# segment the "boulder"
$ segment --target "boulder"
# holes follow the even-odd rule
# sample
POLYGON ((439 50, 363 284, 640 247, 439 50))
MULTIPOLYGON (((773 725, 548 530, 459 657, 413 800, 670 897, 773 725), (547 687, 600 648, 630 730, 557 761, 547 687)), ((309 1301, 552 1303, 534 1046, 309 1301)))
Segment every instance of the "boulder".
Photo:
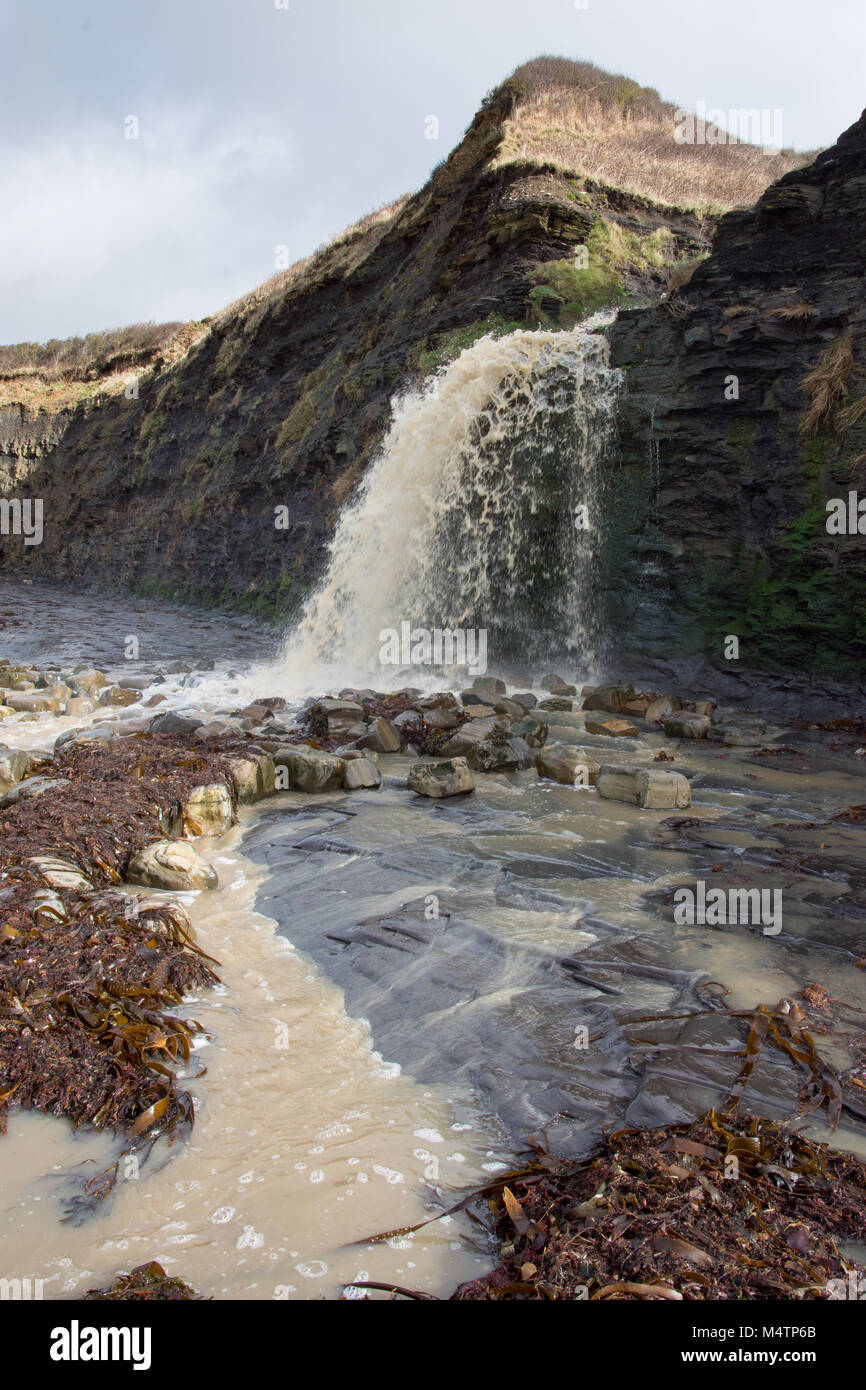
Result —
POLYGON ((100 706, 112 705, 124 707, 136 703, 140 698, 140 691, 114 684, 103 688, 100 692, 98 702, 100 706))
POLYGON ((530 748, 540 748, 545 744, 548 734, 548 726, 530 715, 526 715, 521 719, 515 722, 511 728, 511 734, 524 740, 530 748))
POLYGON ((36 759, 30 754, 23 750, 8 749, 0 751, 0 795, 5 795, 15 783, 19 782, 36 763, 36 759))
POLYGON ((682 774, 650 768, 602 765, 597 778, 597 791, 604 798, 627 803, 647 809, 671 809, 688 807, 691 803, 690 786, 688 781, 682 774))
POLYGON ((486 707, 488 711, 493 710, 498 702, 498 695, 472 687, 459 693, 465 711, 467 705, 475 707, 486 707))
POLYGON ((24 669, 6 664, 0 667, 0 689, 14 689, 23 678, 28 674, 31 678, 29 681, 30 688, 33 688, 35 681, 36 673, 26 673, 24 669))
POLYGON ((68 685, 61 681, 57 680, 50 683, 45 689, 44 693, 59 700, 62 706, 66 707, 73 694, 72 690, 68 685))
POLYGON ((212 783, 198 786, 192 789, 182 806, 182 820, 184 832, 196 836, 213 836, 222 834, 230 828, 234 820, 234 813, 231 796, 224 783, 212 783))
POLYGON ((511 733, 507 741, 508 746, 517 754, 518 761, 517 766, 519 770, 535 769, 535 748, 530 746, 524 737, 511 733))
POLYGON ((268 753, 251 750, 244 755, 231 757, 227 764, 238 802, 243 805, 252 804, 274 792, 275 788, 275 761, 268 753))
POLYGON ((53 889, 46 888, 37 890, 27 901, 25 905, 33 912, 38 922, 49 927, 67 918, 67 913, 62 897, 53 889))
POLYGON ((493 694, 504 694, 507 688, 505 682, 500 679, 488 676, 479 676, 474 679, 472 683, 472 690, 486 692, 493 694))
POLYGON ((540 776, 554 780, 564 785, 595 785, 599 769, 597 761, 584 749, 558 744, 554 744, 536 751, 535 760, 536 768, 540 776))
POLYGON ((97 697, 99 692, 108 682, 105 674, 95 669, 86 669, 75 672, 73 680, 77 694, 93 698, 97 697))
POLYGON ((29 862, 33 865, 52 888, 72 890, 79 892, 91 891, 93 886, 89 878, 74 863, 53 855, 38 855, 30 858, 29 862))
POLYGON ((452 729, 459 727, 460 719, 456 708, 433 708, 423 711, 421 715, 429 728, 439 731, 452 729))
POLYGON ((522 737, 509 736, 504 742, 485 740, 467 754, 467 760, 472 768, 480 772, 486 773, 516 771, 526 770, 535 767, 535 753, 522 737))
POLYGON ((532 709, 537 705, 538 701, 536 696, 530 692, 513 694, 510 698, 515 702, 523 707, 524 710, 528 711, 532 709))
POLYGON ((154 733, 191 736, 203 723, 207 722, 204 717, 168 711, 154 717, 149 723, 149 732, 154 733))
POLYGON ((56 713, 62 709, 64 702, 58 698, 44 693, 7 691, 6 696, 6 705, 15 712, 21 712, 41 714, 56 713))
POLYGON ((716 702, 711 699, 689 700, 683 699, 681 702, 681 708, 687 712, 711 717, 716 709, 716 702))
POLYGON ((649 698, 645 697, 638 697, 628 701, 622 706, 621 714, 633 718, 645 718, 647 709, 651 702, 649 698))
POLYGON ((147 845, 132 857, 127 869, 127 881, 148 887, 178 891, 216 888, 219 884, 214 870, 200 860, 191 844, 184 840, 162 839, 147 845))
POLYGON ((396 729, 402 729, 407 726, 415 725, 423 715, 414 707, 406 710, 395 716, 391 722, 396 729))
POLYGON ((414 764, 410 771, 407 782, 408 788, 420 795, 436 798, 448 797, 470 792, 475 789, 475 779, 466 759, 462 757, 456 757, 437 762, 422 762, 414 764))
POLYGON ((39 796, 53 789, 68 786, 68 782, 63 778, 54 778, 47 776, 35 776, 15 784, 4 794, 0 796, 0 806, 10 806, 23 799, 39 796))
POLYGON ((650 702, 645 711, 644 718, 649 722, 660 722, 669 715, 673 714, 681 708, 681 702, 677 697, 662 695, 650 702))
POLYGON ((550 711, 571 712, 573 709, 573 701, 569 698, 557 696, 555 697, 548 697, 538 703, 537 709, 543 711, 550 711))
POLYGON ((67 731, 59 737, 55 743, 55 752, 62 747, 71 747, 77 744, 93 745, 97 744, 107 748, 118 735, 116 731, 106 726, 101 725, 85 729, 73 729, 67 731))
POLYGON ((358 724, 363 725, 362 732, 366 730, 363 705, 355 700, 326 699, 317 702, 311 707, 313 716, 326 716, 328 736, 342 735, 358 724))
POLYGON ((288 774, 288 789, 308 793, 317 793, 335 790, 343 786, 345 772, 349 764, 341 757, 314 750, 304 750, 293 747, 285 747, 274 753, 274 761, 277 768, 285 768, 288 774))
POLYGON ((65 713, 67 717, 81 718, 92 712, 95 706, 92 701, 84 697, 78 696, 69 699, 65 707, 65 713))
POLYGON ((111 722, 117 721, 121 723, 117 733, 117 737, 123 739, 131 737, 139 733, 147 733, 149 725, 149 716, 141 716, 134 718, 125 718, 121 720, 121 716, 115 715, 111 717, 111 722))
POLYGON ((496 720, 492 719, 471 721, 462 725, 443 745, 442 752, 444 756, 449 757, 466 755, 475 748, 491 734, 496 726, 496 720))
POLYGON ((382 780, 381 775, 375 763, 365 758, 356 758, 346 761, 343 782, 343 786, 348 790, 372 788, 379 788, 382 780))
POLYGON ((236 712, 236 717, 242 719, 250 720, 253 724, 261 724, 267 719, 270 712, 264 705, 253 703, 236 712))
POLYGON ((494 706, 494 712, 505 715, 513 719, 518 719, 522 717, 525 712, 523 706, 517 702, 503 697, 498 700, 494 706))
POLYGON ((544 690, 554 695, 565 696, 576 696, 577 690, 575 686, 567 683, 557 674, 553 673, 543 677, 540 683, 540 687, 544 690))
POLYGON ((415 701, 414 708, 421 711, 444 709, 456 709, 458 701, 451 691, 435 692, 429 696, 420 698, 415 701))
POLYGON ((163 678, 158 675, 138 675, 120 679, 117 683, 124 689, 131 689, 143 693, 150 685, 164 683, 163 678))
POLYGON ((486 719, 490 717, 492 711, 492 707, 478 704, 464 704, 463 709, 464 714, 470 719, 486 719))
POLYGON ((379 753, 399 752, 401 745, 400 731, 387 719, 380 717, 373 720, 364 734, 356 740, 356 747, 370 749, 379 753))
POLYGON ((501 771, 517 770, 520 763, 519 751, 511 746, 510 742, 496 742, 488 738, 479 743, 467 753, 466 760, 471 768, 482 773, 489 773, 501 771))
POLYGON ((662 724, 666 738, 705 739, 711 726, 710 718, 706 715, 679 713, 663 717, 662 724))
POLYGON ((237 721, 231 722, 217 718, 200 725, 194 732, 193 737, 197 740, 203 740, 219 736, 232 730, 237 731, 241 727, 237 721))
POLYGON ((596 687, 584 697, 582 705, 584 710, 601 710, 616 714, 621 712, 625 704, 634 699, 635 693, 631 685, 612 684, 596 687))
POLYGON ((639 735, 639 729, 629 721, 615 718, 610 718, 605 720, 591 719, 585 719, 585 728, 587 732, 597 735, 613 737, 635 737, 639 735))

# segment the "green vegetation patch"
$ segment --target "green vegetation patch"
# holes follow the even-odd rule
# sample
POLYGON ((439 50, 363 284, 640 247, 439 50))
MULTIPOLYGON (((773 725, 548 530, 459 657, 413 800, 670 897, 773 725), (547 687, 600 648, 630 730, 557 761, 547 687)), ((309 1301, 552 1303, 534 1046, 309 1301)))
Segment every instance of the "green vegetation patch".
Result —
POLYGON ((503 316, 494 314, 481 321, 477 321, 436 337, 432 348, 421 352, 418 361, 419 368, 425 375, 457 357, 465 349, 485 335, 499 337, 525 327, 524 323, 506 320, 503 316))
POLYGON ((300 442, 312 429, 320 415, 326 411, 340 368, 339 362, 324 364, 304 377, 301 394, 287 417, 280 426, 275 441, 277 452, 284 452, 287 448, 300 442))
POLYGON ((624 277, 662 270, 675 262, 675 245, 669 230, 663 227, 643 235, 624 228, 617 223, 600 216, 594 224, 585 242, 587 264, 582 264, 582 248, 577 246, 574 257, 539 264, 533 273, 534 285, 528 296, 527 321, 549 328, 571 328, 598 310, 627 303, 632 293, 624 277))

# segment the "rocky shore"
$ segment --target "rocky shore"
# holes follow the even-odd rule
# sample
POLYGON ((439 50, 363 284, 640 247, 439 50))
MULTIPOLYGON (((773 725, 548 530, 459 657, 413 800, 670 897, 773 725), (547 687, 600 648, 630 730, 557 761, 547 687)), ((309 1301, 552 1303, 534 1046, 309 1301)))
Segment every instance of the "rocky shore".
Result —
MULTIPOLYGON (((1 712, 8 732, 54 716, 90 721, 62 731, 50 751, 0 747, 0 888, 4 909, 0 938, 0 1124, 13 1106, 41 1109, 117 1132, 126 1156, 189 1131, 194 1111, 186 1088, 199 1024, 183 1012, 184 993, 216 982, 218 965, 197 948, 184 907, 170 895, 217 888, 217 873, 196 853, 195 839, 222 835, 237 819, 239 807, 309 798, 316 807, 396 792, 420 802, 466 806, 488 780, 572 790, 645 816, 659 849, 707 840, 724 860, 724 824, 694 814, 692 755, 741 758, 819 774, 834 762, 859 768, 865 728, 857 717, 785 730, 758 714, 620 683, 578 688, 554 673, 540 678, 531 690, 509 692, 503 680, 483 676, 458 691, 343 689, 290 711, 282 697, 267 694, 235 710, 169 709, 148 676, 117 686, 98 670, 43 671, 7 664, 0 668, 1 712)), ((655 977, 667 1048, 682 1046, 696 1003, 710 1063, 701 1060, 700 1096, 730 1089, 718 1065, 745 1030, 745 1059, 774 1048, 799 1079, 763 1096, 776 1118, 823 1108, 832 1123, 866 1121, 866 1046, 857 1019, 820 987, 761 1011, 728 1010, 722 996, 702 993, 706 976, 672 969, 670 962, 606 938, 596 917, 602 947, 545 964, 537 992, 555 1011, 577 987, 588 1001, 583 1014, 607 1041, 584 1057, 590 1109, 563 1102, 566 1071, 532 1084, 537 1118, 539 1090, 550 1093, 551 1116, 541 1142, 560 1166, 568 1153, 597 1153, 600 1116, 626 1114, 649 1125, 665 1113, 654 1078, 647 1074, 624 1112, 622 1031, 640 997, 629 985, 655 977), (816 1022, 831 1039, 827 1058, 803 1028, 816 1022)), ((857 923, 866 913, 866 864, 833 838, 860 830, 862 808, 853 805, 822 824, 820 869, 804 853, 802 820, 775 827, 776 867, 820 883, 846 876, 845 897, 828 903, 826 942, 857 966, 857 923)), ((544 1274, 542 1226, 535 1222, 517 1274, 497 1275, 459 1297, 501 1297, 517 1281, 525 1297, 570 1296, 544 1274)), ((519 1149, 530 1135, 529 1109, 482 1070, 473 1076, 519 1149)), ((718 886, 759 881, 769 865, 763 849, 744 880, 742 861, 710 867, 718 886)), ((89 1181, 79 1200, 84 1214, 111 1193, 117 1164, 89 1181)), ((834 1227, 828 1215, 818 1264, 825 1281, 844 1276, 840 1253, 827 1254, 834 1227)), ((394 1006, 426 1010, 431 1001, 405 993, 405 979, 389 974, 384 983, 394 1006)), ((434 939, 419 934, 416 947, 434 970, 444 966, 434 939)), ((815 1271, 799 1296, 824 1296, 815 1271)), ((632 1267, 607 1282, 641 1284, 632 1267)), ((520 1034, 504 1019, 506 1051, 520 1034)), ((459 1028, 438 1056, 462 1046, 459 1028)), ((710 1296, 698 1280, 686 1297, 710 1296)), ((669 886, 660 910, 670 913, 674 896, 669 886)), ((364 1003, 376 1034, 377 1009, 364 1003)), ((690 1105, 689 1082, 677 1103, 690 1105)), ((749 1285, 740 1296, 767 1296, 749 1285)), ((623 1289, 615 1296, 657 1296, 623 1289)))

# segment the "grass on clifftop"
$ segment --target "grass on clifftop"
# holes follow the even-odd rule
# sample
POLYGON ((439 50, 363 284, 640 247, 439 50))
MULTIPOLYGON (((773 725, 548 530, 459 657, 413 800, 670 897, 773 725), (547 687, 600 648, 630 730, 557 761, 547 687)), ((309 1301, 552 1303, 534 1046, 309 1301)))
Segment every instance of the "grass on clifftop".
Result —
MULTIPOLYGON (((765 153, 760 146, 746 143, 678 144, 674 138, 677 106, 662 99, 655 89, 645 88, 625 76, 608 73, 592 64, 544 55, 517 68, 509 81, 518 96, 493 165, 530 162, 581 173, 598 182, 677 207, 722 211, 741 204, 753 204, 768 186, 788 171, 811 162, 814 154, 798 154, 789 149, 765 153)), ((722 132, 713 125, 705 133, 713 140, 722 132)))
POLYGON ((24 342, 0 347, 0 405, 19 404, 29 410, 56 411, 71 407, 98 394, 114 394, 123 390, 146 367, 157 363, 163 365, 180 356, 203 330, 196 324, 143 322, 124 327, 63 339, 53 339, 45 343, 24 342))
POLYGON ((101 374, 119 359, 130 358, 165 347, 184 325, 180 322, 161 323, 147 322, 66 339, 53 339, 43 344, 27 342, 0 347, 0 376, 10 376, 18 372, 38 371, 45 379, 84 378, 101 374))

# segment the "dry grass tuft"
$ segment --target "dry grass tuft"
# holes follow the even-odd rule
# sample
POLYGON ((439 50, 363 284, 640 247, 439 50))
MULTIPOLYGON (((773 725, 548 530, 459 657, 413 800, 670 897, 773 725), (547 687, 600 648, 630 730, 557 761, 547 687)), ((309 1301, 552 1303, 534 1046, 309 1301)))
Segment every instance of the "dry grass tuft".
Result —
POLYGON ((840 417, 840 425, 843 431, 847 431, 853 427, 866 412, 866 394, 846 407, 840 417))
POLYGON ((822 425, 828 422, 848 394, 848 380, 853 364, 853 346, 851 337, 843 337, 830 344, 821 354, 816 364, 803 378, 798 389, 810 396, 810 404, 800 421, 800 433, 807 438, 813 437, 822 425))
POLYGON ((508 121, 495 165, 519 162, 548 163, 665 204, 718 212, 754 203, 768 185, 790 170, 810 163, 813 156, 787 150, 767 152, 749 143, 677 144, 674 138, 676 107, 650 88, 643 88, 625 76, 608 73, 590 63, 542 56, 518 68, 510 80, 520 96, 508 121))
POLYGON ((804 301, 800 301, 791 305, 780 307, 770 311, 769 317, 776 317, 785 320, 804 320, 818 315, 819 311, 816 307, 804 301))

